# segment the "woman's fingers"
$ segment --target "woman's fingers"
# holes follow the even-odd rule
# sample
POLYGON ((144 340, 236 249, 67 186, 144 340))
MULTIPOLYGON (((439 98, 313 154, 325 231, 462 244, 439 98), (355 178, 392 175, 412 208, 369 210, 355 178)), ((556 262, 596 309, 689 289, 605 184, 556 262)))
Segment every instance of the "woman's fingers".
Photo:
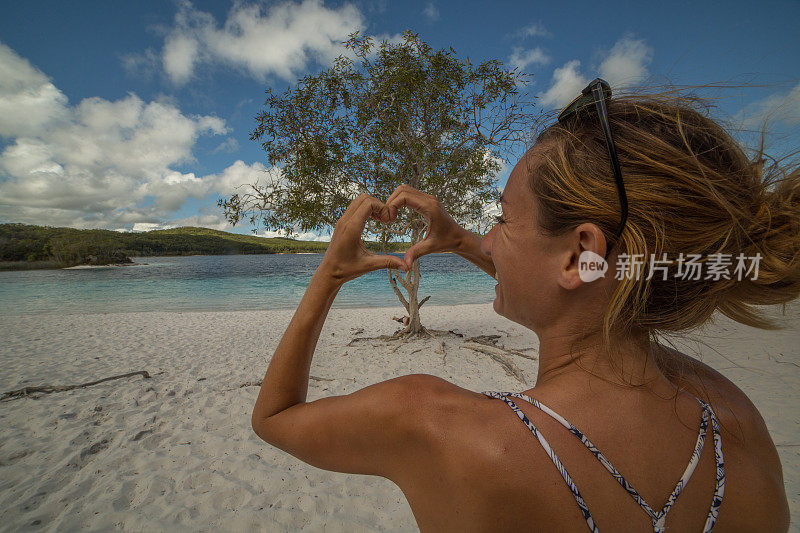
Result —
POLYGON ((395 256, 387 255, 377 255, 371 254, 367 259, 367 264, 370 270, 387 269, 397 269, 405 271, 408 268, 403 259, 395 256))
POLYGON ((403 259, 406 265, 410 268, 414 261, 418 258, 436 251, 437 244, 430 240, 424 239, 407 250, 403 259))
POLYGON ((413 190, 404 190, 392 195, 387 202, 387 206, 396 210, 401 207, 407 206, 422 214, 425 218, 429 220, 431 216, 435 211, 435 205, 436 199, 433 197, 412 189, 413 190))

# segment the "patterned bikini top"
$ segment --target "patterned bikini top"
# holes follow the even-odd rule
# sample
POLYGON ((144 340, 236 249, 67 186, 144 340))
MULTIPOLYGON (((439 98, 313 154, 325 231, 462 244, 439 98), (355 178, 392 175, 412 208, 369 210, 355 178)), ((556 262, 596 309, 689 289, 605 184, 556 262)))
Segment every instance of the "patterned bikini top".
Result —
POLYGON ((655 533, 664 533, 666 515, 689 480, 697 465, 704 445, 707 430, 710 420, 712 428, 716 462, 716 486, 712 502, 703 531, 710 532, 715 525, 724 494, 725 474, 719 426, 718 421, 710 405, 697 398, 703 410, 699 433, 696 445, 686 469, 671 494, 666 504, 660 511, 656 512, 647 503, 582 432, 558 414, 535 399, 521 393, 485 391, 481 394, 502 400, 512 409, 538 440, 562 476, 573 495, 591 531, 595 532, 599 531, 584 500, 574 482, 543 435, 519 408, 509 397, 513 397, 525 400, 553 418, 579 439, 651 518, 655 533))

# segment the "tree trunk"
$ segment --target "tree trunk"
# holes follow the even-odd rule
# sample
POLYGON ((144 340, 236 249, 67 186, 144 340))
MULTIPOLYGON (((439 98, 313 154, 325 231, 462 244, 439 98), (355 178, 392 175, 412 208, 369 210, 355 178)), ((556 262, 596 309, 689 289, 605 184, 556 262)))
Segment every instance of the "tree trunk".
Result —
MULTIPOLYGON (((419 310, 429 297, 419 300, 418 293, 421 278, 419 258, 413 262, 411 271, 405 274, 398 272, 396 281, 392 270, 387 269, 387 276, 392 287, 401 303, 405 308, 409 317, 409 324, 398 333, 405 335, 421 335, 426 330, 421 322, 419 310), (404 297, 398 286, 397 280, 406 291, 408 298, 404 297)), ((424 225, 422 217, 412 212, 411 237, 411 246, 420 241, 423 235, 424 225)), ((386 253, 387 235, 385 231, 381 238, 384 253, 386 253)))
MULTIPOLYGON (((408 288, 409 318, 408 333, 415 335, 419 335, 422 329, 419 312, 419 306, 418 291, 420 280, 420 276, 419 259, 415 259, 412 265, 410 288, 408 288)), ((412 246, 420 241, 420 237, 422 225, 415 212, 412 224, 412 231, 411 244, 412 246)))

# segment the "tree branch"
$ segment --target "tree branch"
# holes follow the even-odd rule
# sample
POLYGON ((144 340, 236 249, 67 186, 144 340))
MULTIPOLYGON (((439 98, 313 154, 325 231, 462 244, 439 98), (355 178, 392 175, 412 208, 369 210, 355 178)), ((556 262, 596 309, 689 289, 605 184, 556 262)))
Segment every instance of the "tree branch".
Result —
POLYGON ((392 287, 397 296, 406 309, 407 312, 409 312, 409 304, 408 302, 400 291, 392 274, 392 269, 386 269, 389 280, 392 287))

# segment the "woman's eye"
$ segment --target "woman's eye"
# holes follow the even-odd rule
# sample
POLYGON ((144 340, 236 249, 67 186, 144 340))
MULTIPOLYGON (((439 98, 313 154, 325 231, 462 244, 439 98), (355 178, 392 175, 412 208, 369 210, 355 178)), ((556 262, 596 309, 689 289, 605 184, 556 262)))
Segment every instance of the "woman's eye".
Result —
POLYGON ((501 215, 495 215, 493 217, 496 223, 500 224, 504 224, 505 222, 505 221, 501 215))

